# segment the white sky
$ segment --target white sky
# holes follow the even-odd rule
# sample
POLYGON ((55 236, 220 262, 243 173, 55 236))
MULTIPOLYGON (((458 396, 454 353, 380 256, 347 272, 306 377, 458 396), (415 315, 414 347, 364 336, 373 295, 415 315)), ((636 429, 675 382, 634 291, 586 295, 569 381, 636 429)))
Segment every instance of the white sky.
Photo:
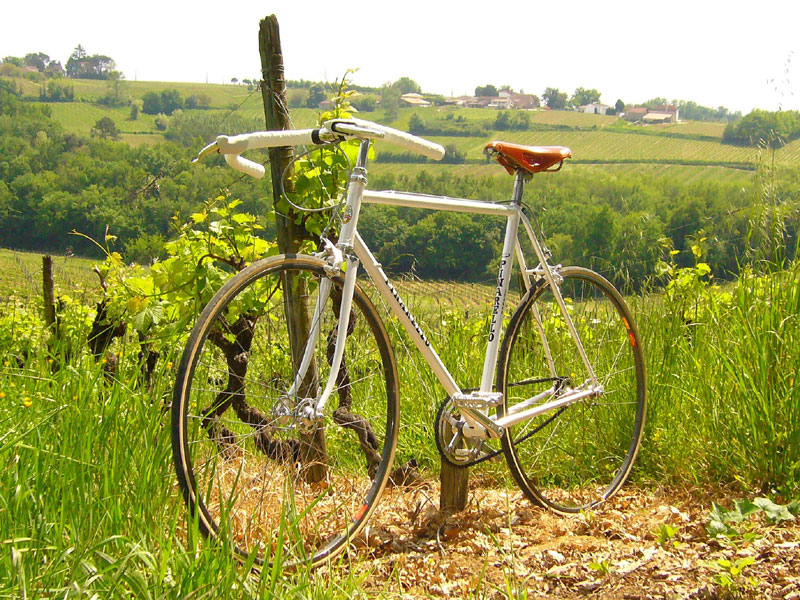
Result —
POLYGON ((185 2, 141 0, 136 2, 32 0, 6 3, 0 12, 0 57, 41 51, 64 63, 79 42, 89 54, 109 54, 129 80, 229 82, 231 78, 257 78, 260 67, 257 42, 259 19, 274 12, 279 19, 287 79, 333 80, 349 68, 359 67, 355 83, 373 86, 407 75, 419 82, 425 92, 460 95, 472 93, 478 84, 511 85, 514 89, 541 95, 547 86, 571 93, 579 86, 599 89, 605 103, 642 101, 658 96, 748 112, 753 108, 800 109, 800 0, 674 0, 670 2, 621 0, 502 1, 374 0, 362 3, 309 0, 185 2), (331 14, 355 6, 352 16, 331 14))

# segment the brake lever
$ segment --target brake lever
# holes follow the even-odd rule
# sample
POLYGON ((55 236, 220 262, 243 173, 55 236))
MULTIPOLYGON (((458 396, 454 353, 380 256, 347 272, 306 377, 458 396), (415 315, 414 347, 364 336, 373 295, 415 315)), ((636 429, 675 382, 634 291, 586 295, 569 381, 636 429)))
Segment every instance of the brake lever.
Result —
POLYGON ((216 141, 214 141, 203 148, 199 153, 196 158, 192 160, 192 163, 197 163, 208 155, 216 153, 221 153, 216 141))

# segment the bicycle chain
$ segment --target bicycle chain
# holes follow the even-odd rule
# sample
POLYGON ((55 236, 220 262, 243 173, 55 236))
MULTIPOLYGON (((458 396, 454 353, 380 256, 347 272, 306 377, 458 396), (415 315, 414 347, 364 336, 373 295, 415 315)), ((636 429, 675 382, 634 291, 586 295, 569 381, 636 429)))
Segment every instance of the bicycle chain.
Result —
MULTIPOLYGON (((434 426, 436 443, 441 458, 450 465, 456 468, 468 468, 494 458, 505 452, 502 448, 491 452, 470 461, 459 463, 452 461, 447 455, 444 449, 442 440, 439 434, 439 421, 443 418, 446 411, 446 406, 452 399, 448 397, 441 403, 434 426)), ((542 423, 520 438, 512 442, 511 445, 515 446, 529 439, 550 424, 566 410, 567 406, 563 406, 558 409, 542 423)), ((534 379, 521 381, 508 385, 511 387, 536 383, 544 383, 550 381, 558 381, 563 384, 565 378, 557 377, 553 378, 534 379)), ((478 390, 478 388, 470 388, 462 391, 465 393, 473 392, 478 390)))

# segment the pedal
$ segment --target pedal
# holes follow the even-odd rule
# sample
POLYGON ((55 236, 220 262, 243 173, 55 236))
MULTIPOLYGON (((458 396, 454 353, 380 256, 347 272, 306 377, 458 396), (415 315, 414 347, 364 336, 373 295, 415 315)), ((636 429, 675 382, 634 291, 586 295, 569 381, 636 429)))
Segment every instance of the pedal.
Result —
MULTIPOLYGON (((453 406, 472 422, 476 423, 488 433, 489 437, 500 438, 503 436, 504 432, 503 428, 499 426, 488 416, 491 409, 499 405, 502 401, 502 394, 494 392, 483 392, 473 391, 467 393, 455 394, 452 398, 452 402, 453 406)), ((476 437, 475 432, 467 434, 471 437, 476 437)))

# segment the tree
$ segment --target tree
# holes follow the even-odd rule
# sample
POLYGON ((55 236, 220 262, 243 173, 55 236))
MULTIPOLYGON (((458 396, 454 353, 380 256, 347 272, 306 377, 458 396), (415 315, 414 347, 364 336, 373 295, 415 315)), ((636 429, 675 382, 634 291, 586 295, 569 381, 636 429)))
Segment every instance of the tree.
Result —
POLYGON ((5 56, 2 61, 4 64, 8 64, 13 65, 17 67, 22 68, 25 64, 23 59, 19 57, 11 56, 5 56))
POLYGON ((530 128, 530 117, 529 113, 521 111, 515 111, 512 117, 511 121, 510 126, 512 130, 521 131, 526 130, 530 128))
POLYGON ((140 98, 132 101, 130 107, 129 120, 133 121, 138 120, 139 113, 142 108, 143 102, 140 98))
POLYGON ((463 164, 466 160, 466 156, 464 152, 460 151, 455 144, 448 144, 445 148, 445 156, 442 158, 441 162, 445 164, 463 164))
POLYGON ((236 77, 232 77, 230 81, 232 82, 230 83, 235 85, 239 83, 239 81, 236 77))
POLYGON ((36 53, 29 53, 24 57, 23 61, 26 66, 31 66, 36 68, 40 72, 44 72, 46 68, 50 62, 50 58, 48 55, 41 52, 36 53))
POLYGON ((398 115, 400 99, 401 94, 398 88, 392 85, 386 84, 381 89, 381 99, 380 101, 381 107, 384 111, 386 120, 395 120, 398 115))
POLYGON ((500 131, 505 131, 511 129, 511 119, 510 115, 508 111, 500 111, 497 115, 494 124, 494 129, 500 131))
POLYGON ((601 95, 596 89, 586 89, 582 87, 578 87, 575 91, 570 101, 572 105, 577 107, 599 102, 601 95))
POLYGON ((325 92, 322 85, 318 84, 313 84, 309 90, 309 95, 306 101, 306 108, 317 108, 321 102, 327 99, 325 92))
POLYGON ((643 105, 650 109, 651 109, 668 104, 667 99, 662 97, 656 97, 646 101, 643 105))
POLYGON ((162 112, 161 96, 157 93, 152 91, 146 93, 142 98, 142 110, 145 114, 156 115, 162 112))
POLYGON ((75 49, 67 62, 66 69, 67 76, 73 78, 105 79, 109 79, 116 66, 114 60, 105 55, 94 55, 88 56, 84 48, 79 44, 75 49))
POLYGON ((556 88, 548 87, 543 94, 543 98, 547 107, 554 110, 562 110, 566 107, 567 101, 567 95, 565 92, 561 92, 556 88))
POLYGON ((740 120, 727 125, 723 134, 723 142, 728 143, 751 145, 767 144, 770 148, 779 148, 791 141, 800 137, 800 111, 781 111, 773 112, 755 109, 740 120))
POLYGON ((620 99, 618 99, 615 104, 615 114, 619 115, 620 113, 624 112, 625 108, 625 103, 620 99))
POLYGON ((489 84, 482 86, 476 87, 475 92, 475 96, 480 97, 496 97, 499 93, 497 89, 494 85, 489 84))
POLYGON ((170 90, 166 90, 161 93, 161 103, 163 112, 167 115, 171 115, 176 110, 184 108, 184 101, 178 90, 172 89, 170 90))
POLYGON ((87 55, 85 50, 80 43, 78 44, 66 64, 66 72, 68 77, 77 77, 80 66, 87 55))
POLYGON ((372 112, 376 110, 377 106, 377 99, 373 96, 362 96, 354 99, 352 101, 353 106, 361 112, 372 112))
POLYGON ((421 93, 421 87, 417 82, 410 78, 404 76, 397 80, 393 85, 399 90, 401 95, 409 93, 421 93))
POLYGON ((186 99, 185 104, 185 108, 190 109, 207 109, 210 105, 211 101, 210 97, 206 94, 195 94, 191 95, 186 99))
POLYGON ((50 80, 45 87, 44 83, 40 90, 40 100, 50 102, 72 102, 74 99, 74 91, 72 83, 50 80))
POLYGON ((413 113, 409 121, 408 132, 419 135, 424 133, 425 127, 424 121, 417 113, 413 113))
POLYGON ((65 71, 60 61, 55 60, 51 60, 46 67, 45 72, 48 77, 60 78, 65 76, 65 71))
POLYGON ((115 140, 119 138, 120 133, 114 121, 109 117, 103 117, 97 121, 91 131, 92 137, 99 137, 105 139, 111 139, 115 140))

